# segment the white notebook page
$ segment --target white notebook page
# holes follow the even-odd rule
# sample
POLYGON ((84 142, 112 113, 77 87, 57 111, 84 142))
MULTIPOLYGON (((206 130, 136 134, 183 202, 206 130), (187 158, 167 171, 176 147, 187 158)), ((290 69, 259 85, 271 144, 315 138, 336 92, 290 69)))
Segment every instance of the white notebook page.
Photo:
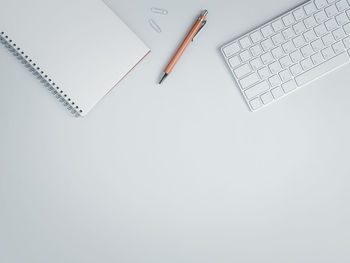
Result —
POLYGON ((101 0, 0 0, 0 31, 15 43, 40 69, 46 75, 62 90, 70 104, 74 103, 74 107, 78 106, 82 116, 86 115, 98 101, 110 91, 150 50, 145 45, 101 0))

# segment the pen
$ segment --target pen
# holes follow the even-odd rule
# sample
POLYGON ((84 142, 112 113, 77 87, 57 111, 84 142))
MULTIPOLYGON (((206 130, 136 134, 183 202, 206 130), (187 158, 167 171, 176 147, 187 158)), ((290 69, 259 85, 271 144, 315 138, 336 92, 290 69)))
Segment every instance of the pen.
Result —
POLYGON ((159 83, 160 85, 164 80, 168 75, 169 75, 180 58, 190 43, 202 28, 203 28, 206 23, 206 17, 209 11, 205 10, 203 10, 190 31, 187 35, 175 54, 172 58, 167 66, 164 71, 164 74, 162 78, 159 83))

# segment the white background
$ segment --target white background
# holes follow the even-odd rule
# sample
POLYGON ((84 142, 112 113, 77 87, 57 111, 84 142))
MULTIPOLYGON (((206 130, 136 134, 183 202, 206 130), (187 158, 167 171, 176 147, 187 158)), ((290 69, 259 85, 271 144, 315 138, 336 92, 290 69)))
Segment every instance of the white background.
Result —
POLYGON ((109 94, 98 105, 87 117, 78 119, 72 117, 47 91, 4 47, 0 46, 0 260, 5 263, 33 262, 115 262, 122 263, 223 262, 314 263, 331 262, 344 263, 350 261, 350 221, 349 104, 349 65, 255 114, 249 111, 218 50, 221 45, 302 2, 283 0, 208 1, 174 1, 108 0, 113 9, 152 50, 151 54, 109 94), (157 85, 162 70, 200 12, 204 8, 209 10, 207 25, 187 51, 175 69, 162 86, 157 85), (153 6, 169 9, 169 16, 155 15, 149 10, 153 6), (154 19, 163 30, 160 35, 148 25, 148 18, 154 19))

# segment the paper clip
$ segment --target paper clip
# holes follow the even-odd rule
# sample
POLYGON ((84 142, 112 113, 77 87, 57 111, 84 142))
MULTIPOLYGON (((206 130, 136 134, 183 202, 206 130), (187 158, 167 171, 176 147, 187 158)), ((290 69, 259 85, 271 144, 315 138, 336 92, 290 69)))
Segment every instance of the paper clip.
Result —
POLYGON ((162 31, 160 27, 153 19, 150 19, 148 20, 150 25, 157 33, 161 33, 162 31))
POLYGON ((164 15, 168 15, 168 11, 165 9, 158 8, 156 7, 152 7, 151 10, 153 13, 164 15))

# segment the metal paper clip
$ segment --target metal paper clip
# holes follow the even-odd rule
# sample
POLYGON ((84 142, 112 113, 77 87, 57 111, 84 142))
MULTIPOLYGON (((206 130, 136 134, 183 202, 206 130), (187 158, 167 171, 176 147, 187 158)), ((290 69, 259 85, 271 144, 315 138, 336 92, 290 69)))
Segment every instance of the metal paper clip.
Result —
POLYGON ((164 15, 168 15, 168 11, 165 9, 154 7, 152 7, 151 10, 153 13, 164 15))
POLYGON ((162 31, 160 27, 153 19, 150 19, 148 20, 150 25, 157 33, 161 33, 162 31))

